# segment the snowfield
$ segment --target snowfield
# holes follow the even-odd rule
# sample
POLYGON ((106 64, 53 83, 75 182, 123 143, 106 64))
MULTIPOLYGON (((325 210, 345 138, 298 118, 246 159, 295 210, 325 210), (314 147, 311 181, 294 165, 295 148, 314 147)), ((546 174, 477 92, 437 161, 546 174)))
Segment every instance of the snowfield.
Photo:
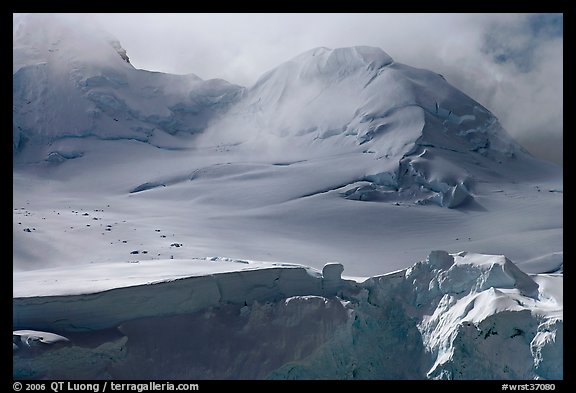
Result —
POLYGON ((120 42, 95 26, 62 14, 15 14, 13 20, 13 338, 15 378, 226 379, 562 379, 563 371, 563 169, 533 157, 512 139, 489 110, 452 86, 439 74, 398 63, 378 47, 314 48, 265 73, 253 86, 241 87, 222 80, 204 80, 195 75, 172 75, 135 69, 120 42))

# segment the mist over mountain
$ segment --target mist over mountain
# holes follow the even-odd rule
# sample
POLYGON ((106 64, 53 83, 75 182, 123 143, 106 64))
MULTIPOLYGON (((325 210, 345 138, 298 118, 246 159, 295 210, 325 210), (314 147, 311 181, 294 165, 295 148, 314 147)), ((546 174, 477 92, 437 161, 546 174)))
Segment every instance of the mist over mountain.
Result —
MULTIPOLYGON (((177 367, 171 377, 258 378, 332 378, 343 372, 351 378, 557 378, 558 351, 562 329, 562 296, 552 290, 563 278, 563 168, 531 156, 508 135, 491 111, 449 84, 442 75, 395 62, 383 49, 366 46, 312 49, 268 71, 251 86, 241 87, 220 79, 204 80, 193 74, 174 75, 135 69, 130 62, 130 54, 116 38, 86 21, 59 14, 28 14, 13 16, 13 255, 15 336, 61 344, 68 341, 41 332, 53 333, 73 342, 77 375, 55 370, 51 377, 133 377, 138 364, 145 364, 146 336, 175 317, 185 331, 200 313, 215 307, 219 320, 236 320, 236 314, 257 313, 246 329, 259 337, 259 306, 270 303, 278 326, 296 320, 305 327, 308 321, 294 317, 321 309, 326 325, 314 326, 315 341, 299 352, 277 357, 267 369, 230 373, 197 365, 193 371, 177 367), (347 340, 364 333, 377 342, 380 333, 357 327, 350 318, 356 312, 368 325, 385 317, 368 310, 363 290, 379 299, 380 306, 406 316, 402 329, 411 337, 408 345, 419 365, 414 373, 392 373, 391 365, 360 371, 331 365, 337 355, 322 345, 340 346, 360 359, 368 352, 381 363, 384 347, 373 353, 368 341, 356 348, 347 340), (124 348, 126 336, 138 343, 129 360, 118 358, 94 375, 82 374, 82 363, 96 354, 84 352, 81 338, 73 333, 82 324, 113 352, 124 348), (166 292, 193 308, 120 307, 133 293, 145 300, 149 290, 166 292), (491 367, 489 349, 506 344, 523 359, 520 367, 504 372, 506 364, 491 367), (515 338, 513 327, 521 330, 522 341, 477 342, 470 326, 487 335, 492 322, 515 338), (181 284, 192 277, 210 281, 187 298, 181 284), (398 293, 380 287, 380 280, 395 282, 397 276, 407 280, 398 293), (482 354, 473 360, 475 372, 464 372, 468 347, 482 354), (396 309, 384 298, 401 293, 410 299, 396 309), (80 305, 106 291, 106 301, 91 303, 89 312, 80 305), (269 282, 268 269, 287 279, 286 283, 269 282), (109 342, 105 329, 118 329, 119 335, 109 342), (324 310, 317 297, 333 303, 324 310), (61 308, 62 297, 76 306, 61 308), (434 305, 422 310, 423 298, 434 305), (444 323, 455 323, 455 329, 443 329, 444 323), (151 317, 144 325, 132 321, 151 317), (45 299, 47 306, 29 299, 45 299), (94 280, 77 287, 88 276, 94 280), (296 309, 283 310, 291 301, 296 309), (339 334, 327 334, 335 325, 339 334)), ((42 369, 52 355, 41 355, 34 370, 42 369)), ((168 356, 174 343, 167 343, 159 357, 168 356)), ((390 345, 396 341, 394 334, 385 336, 390 345)), ((15 345, 15 359, 24 347, 15 345)), ((253 356, 272 356, 264 350, 253 356)))

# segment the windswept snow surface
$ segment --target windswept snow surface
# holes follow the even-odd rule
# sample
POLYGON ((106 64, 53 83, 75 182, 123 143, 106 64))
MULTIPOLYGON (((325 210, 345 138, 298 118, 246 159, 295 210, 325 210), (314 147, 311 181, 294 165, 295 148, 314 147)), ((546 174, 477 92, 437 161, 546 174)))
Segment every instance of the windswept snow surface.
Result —
POLYGON ((108 276, 89 266, 76 270, 54 269, 36 273, 15 273, 14 305, 14 378, 38 378, 255 379, 561 379, 563 375, 563 313, 562 276, 555 274, 526 275, 504 256, 434 251, 424 260, 407 269, 358 281, 341 278, 342 264, 327 264, 322 272, 302 266, 217 259, 106 265, 108 276), (31 339, 46 344, 40 347, 28 345, 31 339), (91 277, 83 281, 69 280, 79 276, 91 277), (151 270, 162 270, 158 281, 151 270), (117 277, 115 288, 110 282, 110 276, 117 277))
POLYGON ((450 85, 441 75, 399 64, 378 47, 315 48, 267 72, 252 86, 240 87, 221 80, 204 80, 195 75, 172 75, 135 69, 119 41, 77 15, 27 14, 13 17, 13 253, 15 329, 62 334, 69 342, 23 349, 15 338, 15 375, 22 377, 162 376, 206 378, 318 378, 330 375, 345 378, 555 378, 561 375, 561 319, 551 319, 548 307, 561 317, 561 290, 563 266, 563 184, 561 167, 533 158, 507 135, 492 112, 450 85), (222 352, 205 353, 214 363, 192 363, 189 369, 171 372, 151 365, 164 362, 184 340, 183 352, 222 340, 222 352), (455 262, 433 268, 429 263, 411 266, 438 248, 453 254, 455 262), (510 354, 494 359, 490 353, 509 344, 521 360, 518 367, 500 367, 510 354), (319 274, 327 262, 343 263, 349 277, 364 277, 356 284, 333 279, 342 271, 335 263, 319 274), (406 280, 407 273, 427 265, 428 283, 406 280), (402 294, 427 300, 392 306, 383 298, 400 299, 402 294), (484 341, 472 337, 492 323, 500 327, 484 341), (415 368, 408 370, 391 366, 390 359, 403 359, 415 368), (472 253, 506 255, 519 269, 497 257, 472 257, 472 253), (243 369, 248 358, 266 366, 243 369), (189 338, 190 323, 205 333, 189 338), (53 356, 67 357, 56 371, 53 356), (316 332, 303 339, 300 329, 316 332), (274 322, 278 328, 272 333, 265 327, 274 322), (164 348, 154 356, 150 345, 164 348), (386 309, 397 319, 382 318, 386 309), (225 366, 233 357, 238 364, 225 366))
POLYGON ((488 110, 447 83, 441 75, 397 63, 379 48, 361 47, 310 50, 266 73, 252 87, 244 88, 219 80, 203 80, 193 75, 170 75, 133 69, 119 43, 87 23, 74 22, 73 16, 29 14, 14 17, 14 146, 14 270, 26 270, 41 267, 131 260, 134 250, 140 259, 190 258, 223 255, 238 259, 277 260, 320 268, 327 260, 345 263, 350 274, 367 276, 406 267, 436 248, 506 255, 519 264, 562 252, 562 168, 532 158, 510 138, 488 110))

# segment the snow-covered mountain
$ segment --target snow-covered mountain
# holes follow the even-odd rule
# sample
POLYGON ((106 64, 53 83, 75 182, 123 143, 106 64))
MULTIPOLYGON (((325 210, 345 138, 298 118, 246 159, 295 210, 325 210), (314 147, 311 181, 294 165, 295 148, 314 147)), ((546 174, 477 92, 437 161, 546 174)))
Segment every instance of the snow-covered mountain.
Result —
POLYGON ((25 215, 15 221, 15 268, 126 260, 137 247, 149 252, 143 258, 225 255, 236 258, 290 261, 319 267, 328 259, 347 263, 354 274, 368 275, 406 267, 436 248, 506 255, 519 263, 562 252, 562 169, 532 158, 505 134, 494 115, 432 72, 399 64, 378 48, 313 49, 269 71, 248 89, 219 80, 203 80, 193 75, 177 76, 134 69, 118 42, 79 16, 31 14, 14 17, 14 189, 15 213, 25 215), (75 212, 103 210, 95 223, 77 221, 75 212), (153 229, 168 231, 183 247, 176 249, 153 229), (381 255, 389 255, 383 267, 381 255))
POLYGON ((431 202, 448 207, 455 207, 471 199, 470 190, 475 182, 493 178, 496 171, 499 176, 518 179, 525 176, 527 169, 519 171, 518 164, 531 167, 533 161, 521 147, 511 140, 493 115, 488 110, 447 83, 441 75, 397 63, 379 48, 363 47, 333 49, 319 48, 307 52, 263 75, 224 119, 213 124, 200 139, 213 143, 215 139, 221 143, 248 145, 256 151, 281 156, 289 152, 300 159, 329 155, 352 153, 369 155, 362 172, 344 191, 347 199, 378 201, 412 200, 421 203, 431 202))
POLYGON ((31 14, 14 19, 13 109, 14 151, 21 160, 27 155, 22 153, 26 144, 42 149, 33 155, 33 160, 48 154, 51 161, 65 159, 69 155, 41 148, 66 138, 129 139, 152 143, 157 139, 178 133, 193 133, 203 130, 210 119, 236 99, 243 89, 222 80, 203 81, 195 75, 172 75, 135 69, 118 41, 92 25, 83 16, 31 14))
MULTIPOLYGON (((143 372, 150 331, 180 318, 189 319, 181 327, 212 317, 243 329, 247 342, 266 335, 261 326, 308 326, 310 312, 323 316, 307 344, 270 361, 267 367, 242 373, 237 363, 221 371, 222 356, 239 343, 232 339, 213 359, 213 369, 176 370, 170 377, 261 378, 314 378, 342 376, 357 378, 561 378, 562 317, 563 203, 562 167, 532 157, 505 133, 494 114, 435 73, 398 63, 378 47, 314 48, 265 73, 253 86, 241 87, 222 80, 204 80, 193 74, 174 75, 135 69, 120 42, 80 15, 25 14, 13 18, 13 233, 15 372, 22 377, 134 377, 143 372), (74 356, 69 371, 38 372, 68 351, 74 356), (408 358, 419 366, 407 373, 395 371, 383 356, 408 358), (83 364, 104 354, 119 362, 86 373, 83 364), (489 354, 500 345, 523 359, 511 369, 506 355, 496 360, 489 354), (337 263, 321 274, 316 271, 332 260, 343 264, 353 281, 340 281, 337 263), (31 350, 38 362, 29 370, 29 348, 39 343, 54 344, 56 351, 31 350), (156 293, 175 298, 175 307, 145 303, 156 293), (141 344, 125 360, 126 337, 141 344), (396 326, 372 307, 391 312, 403 326, 396 326), (93 336, 76 333, 71 325, 97 330, 93 336), (388 351, 404 337, 411 337, 393 354, 388 351), (83 340, 100 342, 97 350, 87 348, 83 340), (133 321, 145 317, 144 327, 133 321), (339 359, 338 350, 350 358, 339 359)), ((276 350, 287 350, 289 341, 305 339, 287 330, 276 350)), ((175 342, 163 335, 162 355, 174 354, 175 342)), ((259 361, 272 356, 260 347, 253 354, 259 361)), ((197 343, 220 340, 207 332, 197 343)), ((235 335, 227 326, 221 336, 235 335)))

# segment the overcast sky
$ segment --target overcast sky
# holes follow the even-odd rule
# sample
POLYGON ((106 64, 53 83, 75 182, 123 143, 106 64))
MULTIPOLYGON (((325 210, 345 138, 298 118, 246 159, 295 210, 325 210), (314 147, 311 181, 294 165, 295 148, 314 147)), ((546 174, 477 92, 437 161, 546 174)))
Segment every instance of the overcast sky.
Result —
POLYGON ((563 123, 563 14, 347 14, 94 14, 102 26, 120 40, 135 68, 181 74, 193 73, 204 79, 219 78, 244 86, 250 86, 266 71, 311 48, 322 46, 333 48, 360 45, 379 46, 398 62, 431 70, 444 75, 447 80, 493 112, 512 136, 535 155, 560 163, 562 159, 563 123))

